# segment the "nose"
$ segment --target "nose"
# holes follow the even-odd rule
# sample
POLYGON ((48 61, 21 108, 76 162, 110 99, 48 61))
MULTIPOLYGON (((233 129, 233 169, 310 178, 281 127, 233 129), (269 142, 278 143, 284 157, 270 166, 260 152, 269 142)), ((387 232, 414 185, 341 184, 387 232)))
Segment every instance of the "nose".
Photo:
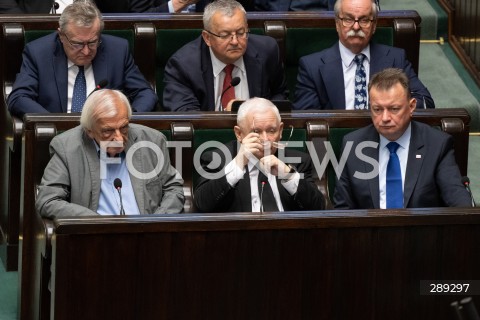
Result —
POLYGON ((236 44, 237 42, 238 44, 238 38, 236 34, 232 34, 230 39, 230 43, 236 44))
POLYGON ((123 140, 123 136, 120 130, 120 129, 116 128, 114 133, 112 137, 112 140, 117 141, 121 141, 123 140))
POLYGON ((382 113, 382 121, 386 122, 390 120, 391 116, 390 111, 388 109, 384 109, 382 113))
POLYGON ((85 55, 89 54, 91 49, 87 46, 89 45, 84 44, 83 49, 82 47, 81 52, 85 55))

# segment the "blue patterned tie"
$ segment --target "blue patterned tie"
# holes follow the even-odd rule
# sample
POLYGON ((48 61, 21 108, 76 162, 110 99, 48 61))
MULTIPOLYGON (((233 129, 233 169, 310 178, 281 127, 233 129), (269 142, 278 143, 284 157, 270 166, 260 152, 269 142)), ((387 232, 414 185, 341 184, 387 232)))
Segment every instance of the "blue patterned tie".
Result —
POLYGON ((368 109, 367 100, 367 93, 366 74, 365 69, 363 65, 363 62, 365 58, 365 54, 359 54, 355 56, 354 60, 357 65, 355 75, 355 92, 354 109, 359 110, 368 109))
POLYGON ((390 157, 387 165, 386 180, 386 208, 403 208, 403 202, 402 179, 400 163, 398 156, 396 152, 399 146, 399 144, 395 142, 391 142, 386 145, 390 152, 390 157))
POLYGON ((77 76, 75 80, 73 92, 71 112, 73 113, 76 112, 81 112, 86 99, 86 82, 84 72, 84 66, 78 66, 79 70, 77 76))

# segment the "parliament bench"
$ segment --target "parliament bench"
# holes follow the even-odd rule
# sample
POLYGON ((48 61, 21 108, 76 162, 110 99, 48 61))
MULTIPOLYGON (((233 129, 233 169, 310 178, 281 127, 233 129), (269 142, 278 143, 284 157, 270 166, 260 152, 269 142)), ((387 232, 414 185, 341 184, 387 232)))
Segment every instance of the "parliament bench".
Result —
MULTIPOLYGON (((49 231, 44 222, 35 211, 34 202, 37 187, 40 182, 44 169, 50 158, 48 146, 52 138, 57 134, 78 125, 80 116, 67 114, 28 114, 25 118, 24 143, 22 188, 23 210, 21 232, 21 249, 19 273, 21 279, 20 284, 19 304, 21 319, 34 319, 33 313, 40 312, 41 306, 48 292, 45 286, 45 279, 51 270, 40 262, 51 257, 37 240, 48 241, 49 236, 39 234, 38 230, 49 231), (44 256, 41 260, 38 255, 41 250, 44 256)), ((204 112, 200 113, 145 113, 133 115, 132 122, 141 124, 163 131, 170 141, 188 142, 191 147, 182 148, 179 154, 170 149, 171 163, 182 169, 182 175, 185 181, 184 189, 187 200, 185 207, 186 212, 195 213, 192 196, 194 187, 195 170, 192 166, 195 148, 210 137, 215 137, 217 141, 225 142, 233 137, 233 127, 236 123, 236 115, 231 113, 204 112), (181 158, 181 164, 176 163, 181 158)), ((297 137, 304 136, 306 141, 312 141, 319 158, 322 160, 325 153, 326 144, 330 143, 338 156, 342 138, 345 133, 371 123, 369 112, 336 110, 317 112, 295 112, 282 114, 282 120, 287 131, 291 124, 295 129, 297 137)), ((415 111, 414 119, 437 127, 453 135, 456 152, 456 156, 462 175, 467 175, 469 127, 470 117, 464 109, 429 109, 415 111)), ((329 199, 334 187, 331 182, 335 180, 333 170, 330 166, 327 171, 318 173, 317 184, 327 200, 327 205, 332 208, 329 199)), ((289 137, 284 132, 284 138, 289 137)))
POLYGON ((478 282, 480 271, 480 210, 476 208, 432 208, 422 209, 335 211, 276 213, 233 213, 84 218, 68 218, 38 221, 36 262, 44 273, 38 289, 41 297, 39 312, 35 314, 35 319, 149 319, 360 319, 420 320, 427 319, 450 320, 450 304, 453 300, 479 292, 478 282), (470 291, 455 295, 430 294, 431 284, 470 284, 470 291))
MULTIPOLYGON (((22 61, 22 53, 25 43, 58 29, 58 15, 0 15, 0 21, 2 28, 0 38, 0 86, 4 90, 0 90, 0 152, 3 160, 3 168, 0 172, 0 231, 1 235, 0 256, 4 262, 7 270, 17 270, 18 230, 21 207, 19 183, 18 179, 21 175, 21 143, 23 128, 23 120, 9 115, 6 101, 22 61)), ((173 15, 167 14, 119 14, 105 16, 105 33, 117 35, 128 40, 136 63, 146 79, 156 91, 159 97, 158 111, 160 110, 163 92, 163 69, 170 56, 185 43, 200 35, 202 28, 202 16, 198 14, 173 15)), ((329 47, 336 41, 337 37, 333 12, 311 12, 265 13, 253 12, 248 14, 249 26, 254 33, 269 35, 276 39, 285 65, 288 87, 292 98, 296 79, 298 60, 301 56, 329 47)), ((414 69, 418 72, 420 28, 421 19, 416 11, 380 11, 378 19, 375 41, 403 48, 414 69)))

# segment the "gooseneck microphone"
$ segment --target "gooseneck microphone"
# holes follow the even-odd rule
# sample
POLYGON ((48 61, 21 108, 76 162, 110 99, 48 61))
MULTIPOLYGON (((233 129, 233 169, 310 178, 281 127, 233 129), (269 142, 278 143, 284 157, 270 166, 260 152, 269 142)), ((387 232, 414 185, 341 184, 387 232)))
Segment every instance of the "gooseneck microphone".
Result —
POLYGON ((114 181, 114 186, 116 190, 117 190, 119 194, 120 204, 120 215, 125 215, 124 206, 123 208, 122 194, 121 196, 122 181, 118 178, 117 177, 114 181))
POLYGON ((89 96, 96 91, 104 88, 108 85, 108 80, 104 79, 102 80, 96 85, 94 90, 92 90, 92 91, 89 95, 89 96))
POLYGON ((260 212, 264 213, 263 198, 263 193, 266 182, 267 181, 263 181, 261 182, 260 199, 260 212))
POLYGON ((462 179, 462 183, 465 187, 471 198, 472 207, 476 207, 475 201, 472 193, 470 187, 470 181, 468 177, 467 176, 463 176, 462 179))
POLYGON ((221 103, 222 103, 222 99, 225 93, 231 88, 236 86, 240 83, 241 79, 238 77, 233 77, 229 85, 223 91, 220 96, 220 110, 223 111, 224 109, 221 103))

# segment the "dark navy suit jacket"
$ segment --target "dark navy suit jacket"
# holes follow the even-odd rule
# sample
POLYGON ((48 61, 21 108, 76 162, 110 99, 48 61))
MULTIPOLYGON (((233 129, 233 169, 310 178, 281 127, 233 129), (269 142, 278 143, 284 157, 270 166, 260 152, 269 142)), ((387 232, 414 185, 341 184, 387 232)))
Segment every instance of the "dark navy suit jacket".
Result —
MULTIPOLYGON (((56 32, 26 44, 23 54, 23 60, 20 72, 17 76, 11 93, 8 99, 8 106, 11 113, 21 117, 26 113, 67 112, 68 75, 66 54, 56 32)), ((98 48, 97 53, 92 63, 96 84, 105 79, 109 82, 106 88, 122 90, 129 99, 135 111, 152 111, 156 105, 158 98, 135 64, 132 56, 129 51, 128 42, 124 39, 107 35, 101 35, 102 42, 98 48)))
MULTIPOLYGON (((310 109, 345 109, 345 91, 342 64, 338 41, 334 46, 316 53, 305 56, 300 59, 299 64, 293 109, 301 110, 310 109)), ((417 108, 424 108, 424 100, 427 108, 434 108, 434 103, 430 93, 418 78, 412 67, 411 63, 407 60, 403 49, 393 47, 374 43, 370 43, 370 77, 382 70, 392 67, 403 69, 409 78, 412 97, 417 98, 417 108)))
MULTIPOLYGON (((448 134, 422 123, 411 121, 411 135, 404 184, 404 204, 405 208, 440 207, 446 206, 455 207, 471 207, 471 198, 461 182, 461 175, 454 156, 453 138, 448 134)), ((366 180, 354 177, 355 172, 367 173, 372 171, 373 166, 355 155, 355 149, 358 144, 365 141, 371 141, 379 143, 380 138, 373 124, 348 134, 344 137, 342 151, 347 141, 353 141, 353 145, 346 163, 339 180, 337 181, 334 196, 335 208, 344 209, 360 209, 379 208, 380 204, 379 195, 379 182, 378 175, 374 178, 366 180)), ((362 150, 363 155, 378 161, 379 157, 378 145, 377 148, 367 147, 362 150)))
MULTIPOLYGON (((166 111, 190 111, 194 110, 213 111, 215 106, 213 69, 209 49, 201 36, 179 49, 169 60, 165 68, 164 83, 163 106, 166 111)), ((280 58, 278 45, 272 37, 250 34, 247 49, 243 57, 246 70, 250 97, 261 97, 273 100, 286 100, 286 83, 283 64, 280 58)))

